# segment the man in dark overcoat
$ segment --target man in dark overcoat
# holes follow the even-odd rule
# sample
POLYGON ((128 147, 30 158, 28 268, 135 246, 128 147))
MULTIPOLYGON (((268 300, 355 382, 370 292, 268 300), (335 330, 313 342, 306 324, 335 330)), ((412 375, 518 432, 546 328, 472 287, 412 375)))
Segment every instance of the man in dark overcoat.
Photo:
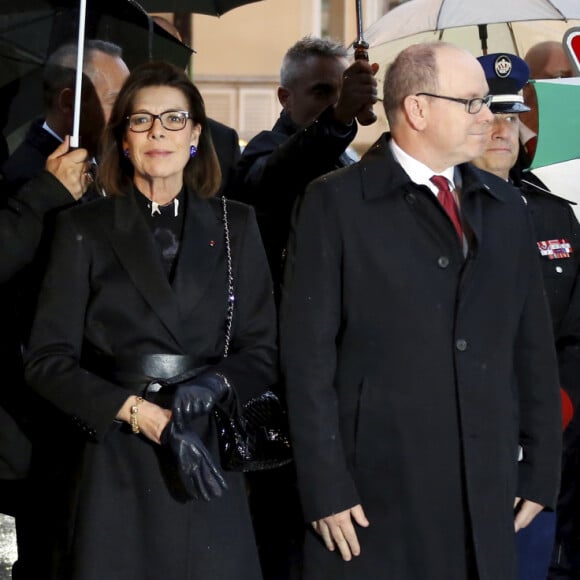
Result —
POLYGON ((15 517, 19 558, 12 570, 13 580, 30 578, 32 574, 30 566, 39 555, 31 542, 31 531, 37 527, 38 512, 29 509, 30 499, 27 479, 31 454, 31 431, 35 422, 32 412, 32 394, 23 387, 23 373, 21 355, 21 346, 26 337, 34 302, 29 303, 25 311, 18 306, 24 304, 23 295, 32 300, 44 255, 42 248, 51 231, 50 224, 57 212, 75 203, 84 193, 89 183, 87 176, 87 150, 79 149, 68 152, 68 139, 48 157, 45 170, 22 187, 16 195, 6 195, 0 202, 0 299, 4 305, 0 315, 0 355, 3 371, 0 387, 0 511, 15 517))
POLYGON ((281 346, 298 477, 305 519, 313 525, 304 548, 304 579, 509 580, 515 579, 514 531, 528 524, 544 505, 553 506, 559 482, 560 416, 557 369, 549 318, 528 215, 520 195, 507 183, 466 163, 481 153, 492 117, 484 71, 472 55, 450 44, 416 44, 401 53, 386 73, 384 103, 392 133, 383 135, 360 163, 315 180, 297 209, 290 242, 282 299, 281 346))

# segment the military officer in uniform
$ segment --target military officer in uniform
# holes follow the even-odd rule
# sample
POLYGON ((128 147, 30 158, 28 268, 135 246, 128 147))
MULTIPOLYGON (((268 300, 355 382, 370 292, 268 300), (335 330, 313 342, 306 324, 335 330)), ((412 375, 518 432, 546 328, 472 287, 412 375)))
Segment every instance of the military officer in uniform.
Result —
POLYGON ((538 256, 541 262, 546 292, 551 312, 560 372, 564 437, 564 451, 561 490, 556 514, 546 511, 539 515, 529 527, 520 531, 517 537, 520 580, 545 580, 552 560, 550 578, 573 578, 565 570, 568 561, 576 550, 572 542, 575 514, 574 501, 580 441, 580 426, 578 419, 572 421, 574 410, 580 402, 580 250, 579 225, 569 201, 552 194, 533 173, 521 170, 516 162, 519 151, 519 113, 530 111, 520 92, 529 79, 529 68, 525 61, 514 55, 501 53, 483 56, 478 59, 483 66, 492 96, 490 107, 494 115, 486 147, 482 156, 474 160, 474 164, 518 186, 529 209, 536 237, 538 256), (554 547, 554 532, 557 541, 554 547))

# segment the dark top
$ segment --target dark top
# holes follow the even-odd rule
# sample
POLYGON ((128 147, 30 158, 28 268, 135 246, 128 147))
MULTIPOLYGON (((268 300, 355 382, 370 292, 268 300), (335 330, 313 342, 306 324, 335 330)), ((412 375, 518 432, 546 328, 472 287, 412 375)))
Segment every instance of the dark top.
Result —
POLYGON ((152 233, 159 252, 160 257, 169 281, 173 279, 174 268, 180 249, 186 205, 186 198, 183 193, 183 188, 173 201, 166 205, 154 207, 152 202, 142 193, 135 189, 135 195, 139 206, 152 233))
POLYGON ((258 221, 276 289, 281 281, 281 275, 292 210, 297 199, 303 194, 308 183, 319 176, 352 163, 345 151, 357 133, 356 123, 346 126, 336 122, 331 108, 324 111, 309 127, 300 128, 292 121, 289 114, 283 111, 271 131, 263 131, 251 140, 244 150, 238 166, 232 196, 255 207, 258 221))
POLYGON ((0 171, 6 185, 6 193, 14 193, 23 185, 41 172, 44 168, 47 157, 59 146, 60 142, 52 135, 42 128, 45 119, 37 119, 29 127, 24 140, 1 167, 0 171))

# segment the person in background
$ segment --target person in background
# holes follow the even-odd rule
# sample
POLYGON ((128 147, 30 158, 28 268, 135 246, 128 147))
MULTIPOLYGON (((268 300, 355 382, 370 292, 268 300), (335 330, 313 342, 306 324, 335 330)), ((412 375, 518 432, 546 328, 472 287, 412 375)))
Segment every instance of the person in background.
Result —
POLYGON ((386 72, 383 103, 392 133, 383 135, 358 163, 315 180, 307 190, 293 223, 282 293, 280 340, 282 369, 287 388, 291 432, 305 521, 311 523, 304 550, 304 580, 381 580, 385 578, 412 580, 515 580, 514 532, 528 525, 545 505, 553 507, 558 490, 561 440, 557 366, 548 312, 528 214, 519 192, 504 181, 467 163, 482 155, 493 116, 489 109, 489 90, 482 67, 469 52, 446 43, 415 44, 400 53, 386 72))
MULTIPOLYGON (((151 62, 135 68, 121 89, 105 131, 97 182, 107 196, 59 214, 51 252, 26 357, 26 379, 36 393, 54 409, 47 441, 55 430, 67 430, 71 457, 60 479, 68 493, 53 535, 56 543, 51 573, 41 577, 91 580, 156 578, 254 580, 261 577, 242 473, 221 472, 213 407, 220 404, 225 410, 263 392, 276 378, 276 329, 271 280, 252 209, 230 201, 226 206, 213 197, 221 182, 219 164, 207 133, 203 98, 182 70, 163 62, 151 62), (235 300, 229 355, 225 357, 229 265, 226 236, 229 240, 235 300), (190 378, 175 389, 152 389, 152 382, 187 374, 190 378)), ((59 448, 53 447, 51 459, 58 463, 59 448)), ((40 501, 51 501, 40 488, 40 501)))
POLYGON ((18 539, 19 560, 13 572, 14 577, 36 578, 35 565, 44 560, 43 539, 37 531, 47 525, 39 511, 30 508, 30 475, 31 440, 36 438, 34 432, 36 404, 23 383, 22 349, 27 342, 48 246, 56 213, 78 201, 93 181, 89 160, 96 155, 98 138, 109 115, 113 103, 128 72, 119 47, 111 43, 99 40, 90 40, 86 44, 80 132, 83 148, 68 152, 69 138, 73 128, 74 90, 77 47, 71 44, 61 46, 50 57, 43 72, 43 88, 46 114, 44 119, 33 121, 24 140, 0 167, 1 193, 0 241, 5 252, 0 273, 1 324, 0 349, 2 353, 3 374, 0 383, 1 396, 0 452, 7 468, 0 471, 1 485, 6 485, 2 510, 15 514, 18 539))
MULTIPOLYGON (((49 236, 55 212, 72 205, 82 196, 92 181, 88 172, 87 150, 81 149, 68 151, 68 138, 47 158, 45 170, 23 186, 16 195, 3 197, 4 203, 0 203, 0 293, 4 306, 0 312, 0 358, 3 370, 0 386, 0 512, 14 516, 17 536, 18 560, 13 566, 12 575, 13 580, 25 580, 36 577, 34 566, 40 555, 37 544, 32 543, 38 523, 39 514, 30 510, 29 472, 33 423, 31 409, 31 398, 23 383, 22 345, 27 333, 26 327, 20 324, 18 303, 14 299, 13 291, 16 280, 34 264, 42 261, 39 250, 42 240, 49 236)), ((26 276, 29 291, 36 287, 35 282, 26 276)))
MULTIPOLYGON (((263 131, 253 138, 245 147, 238 165, 231 195, 255 208, 273 279, 275 293, 278 300, 284 258, 292 208, 313 178, 353 162, 345 152, 357 133, 356 115, 376 102, 376 67, 362 61, 349 65, 346 48, 330 38, 304 37, 287 50, 281 66, 278 99, 282 107, 280 116, 271 131, 263 131)), ((267 580, 287 580, 300 565, 299 558, 303 529, 295 484, 294 466, 289 466, 268 472, 249 474, 251 504, 264 573, 267 580)))
MULTIPOLYGON (((538 254, 542 269, 546 294, 549 304, 560 371, 564 442, 569 433, 566 429, 579 402, 580 388, 580 227, 569 202, 552 194, 529 172, 518 171, 515 167, 519 151, 520 115, 531 110, 525 103, 521 91, 529 79, 530 70, 525 61, 514 55, 499 52, 478 58, 485 72, 492 97, 490 107, 495 116, 483 154, 472 162, 476 165, 519 187, 529 209, 533 224, 538 254)), ((543 510, 526 529, 520 531, 517 536, 519 573, 520 580, 546 580, 554 548, 554 537, 556 526, 556 512, 543 510)), ((573 514, 564 514, 566 507, 574 511, 574 505, 565 501, 575 481, 570 481, 569 450, 564 449, 562 486, 558 506, 558 515, 569 522, 573 514)), ((577 466, 577 450, 574 465, 577 466)), ((568 577, 558 575, 554 578, 568 577)))
MULTIPOLYGON (((556 537, 549 578, 563 580, 579 577, 580 563, 580 484, 578 474, 580 470, 580 414, 576 413, 565 432, 561 490, 558 502, 556 526, 556 537)), ((574 159, 565 162, 538 168, 532 172, 522 173, 522 178, 536 186, 544 189, 576 203, 580 202, 580 181, 578 177, 580 169, 580 160, 574 159)), ((573 77, 575 72, 561 42, 547 41, 533 46, 524 57, 530 68, 530 78, 540 80, 573 77)), ((534 139, 527 141, 531 137, 537 139, 538 125, 538 113, 535 92, 530 85, 524 87, 525 102, 532 110, 521 115, 520 141, 533 153, 535 144, 534 139), (528 143, 532 144, 531 151, 528 143)), ((577 373, 576 360, 578 355, 571 347, 559 354, 563 386, 571 396, 574 409, 577 411, 580 400, 576 392, 577 373)), ((526 155, 522 164, 521 157, 511 173, 516 178, 531 161, 530 156, 526 155)), ((578 218, 577 204, 575 212, 578 218)))
POLYGON ((263 131, 249 141, 243 152, 238 168, 234 191, 235 198, 254 206, 271 269, 276 291, 280 284, 291 213, 295 203, 302 195, 309 182, 325 173, 352 163, 345 151, 357 134, 356 115, 373 105, 377 99, 377 83, 374 75, 379 67, 361 60, 349 65, 346 48, 341 44, 329 38, 305 37, 288 49, 281 66, 278 99, 282 107, 280 117, 271 131, 263 131))
MULTIPOLYGON (((71 135, 73 131, 74 95, 77 48, 76 44, 67 44, 58 48, 49 58, 43 72, 43 94, 45 109, 45 117, 34 121, 29 128, 24 140, 0 168, 0 173, 4 179, 5 190, 14 193, 27 181, 41 172, 49 155, 62 143, 66 135, 71 135)), ((83 70, 84 76, 80 123, 80 146, 88 150, 90 157, 97 157, 99 139, 103 128, 109 118, 113 104, 129 72, 127 66, 122 58, 122 51, 120 47, 110 42, 101 40, 87 40, 85 48, 83 70)))

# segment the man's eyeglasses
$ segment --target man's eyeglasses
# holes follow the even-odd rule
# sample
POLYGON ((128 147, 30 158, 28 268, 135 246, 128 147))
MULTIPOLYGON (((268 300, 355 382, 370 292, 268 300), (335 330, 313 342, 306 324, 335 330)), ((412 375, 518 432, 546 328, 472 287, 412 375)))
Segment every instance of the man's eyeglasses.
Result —
POLYGON ((157 115, 146 112, 141 112, 132 114, 126 117, 128 121, 128 126, 131 131, 138 133, 150 131, 156 119, 158 119, 165 130, 176 131, 182 130, 185 126, 187 121, 191 117, 190 113, 186 111, 170 110, 157 115))
POLYGON ((489 107, 492 99, 492 94, 482 98, 476 98, 468 99, 458 98, 440 95, 424 92, 419 92, 414 96, 426 96, 455 102, 463 104, 469 114, 475 114, 479 113, 484 105, 489 107))

